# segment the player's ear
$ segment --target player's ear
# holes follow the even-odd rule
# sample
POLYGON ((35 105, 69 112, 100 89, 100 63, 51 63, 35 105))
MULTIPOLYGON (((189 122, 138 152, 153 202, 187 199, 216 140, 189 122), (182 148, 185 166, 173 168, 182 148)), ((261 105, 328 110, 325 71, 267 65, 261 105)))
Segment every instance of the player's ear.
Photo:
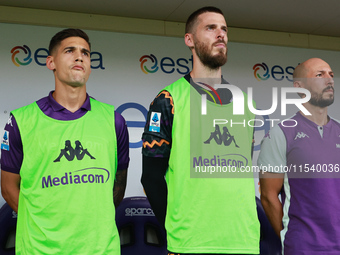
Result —
MULTIPOLYGON (((303 83, 302 81, 296 80, 295 80, 293 84, 294 87, 297 88, 304 88, 303 83)), ((302 98, 303 98, 307 95, 306 94, 302 93, 296 93, 302 98)))
POLYGON ((53 56, 48 56, 46 59, 46 65, 48 69, 53 71, 54 69, 55 71, 55 65, 53 56))
POLYGON ((193 34, 189 33, 186 33, 185 36, 185 43, 189 48, 193 48, 194 46, 193 34))
POLYGON ((296 88, 302 88, 302 82, 297 80, 295 82, 294 80, 293 86, 296 88))

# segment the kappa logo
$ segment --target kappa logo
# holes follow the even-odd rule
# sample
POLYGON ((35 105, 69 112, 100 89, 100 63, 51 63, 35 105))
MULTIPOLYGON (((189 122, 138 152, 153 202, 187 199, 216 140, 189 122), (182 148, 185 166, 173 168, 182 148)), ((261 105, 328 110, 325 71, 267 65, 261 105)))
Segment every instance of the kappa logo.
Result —
POLYGON ((57 159, 56 159, 52 162, 60 162, 60 159, 64 156, 69 161, 73 161, 76 156, 77 160, 82 160, 86 154, 87 155, 92 159, 95 159, 88 151, 87 149, 84 149, 79 140, 75 141, 75 148, 72 147, 70 140, 66 140, 65 143, 65 148, 63 149, 61 149, 61 151, 57 159))
POLYGON ((309 136, 303 132, 298 132, 294 140, 298 139, 299 138, 303 138, 308 137, 309 139, 309 136))
POLYGON ((7 124, 13 127, 12 121, 12 117, 14 116, 10 115, 9 120, 8 118, 7 124))
POLYGON ((219 125, 216 124, 215 127, 215 131, 211 132, 210 137, 203 143, 206 144, 210 144, 211 140, 213 140, 214 139, 217 144, 220 145, 223 143, 225 146, 230 146, 230 145, 233 141, 235 145, 238 149, 239 148, 234 137, 234 136, 231 135, 227 127, 223 127, 223 133, 221 133, 219 125))

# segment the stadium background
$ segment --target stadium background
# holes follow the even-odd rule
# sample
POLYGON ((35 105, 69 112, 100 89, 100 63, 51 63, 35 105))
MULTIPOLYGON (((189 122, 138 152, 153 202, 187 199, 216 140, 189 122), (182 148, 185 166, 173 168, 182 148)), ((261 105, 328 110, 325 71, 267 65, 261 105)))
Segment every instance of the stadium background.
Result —
MULTIPOLYGON (((181 77, 192 68, 191 55, 183 40, 184 30, 183 17, 187 17, 192 11, 207 4, 203 1, 185 1, 176 11, 183 15, 177 21, 167 20, 155 20, 155 17, 133 17, 129 14, 124 17, 98 13, 94 14, 76 12, 76 4, 69 9, 49 10, 33 5, 29 8, 8 6, 10 1, 0 1, 0 65, 1 69, 0 84, 0 130, 6 124, 10 111, 30 103, 48 94, 54 87, 53 74, 44 65, 49 40, 58 31, 67 27, 83 28, 89 35, 92 45, 92 73, 87 84, 88 93, 98 100, 115 105, 118 111, 122 113, 128 124, 130 136, 130 164, 126 197, 144 195, 140 182, 141 170, 141 136, 148 107, 159 90, 181 77)), ((286 28, 265 27, 271 22, 270 16, 262 28, 258 26, 250 27, 244 26, 237 27, 237 21, 230 23, 228 13, 235 18, 235 14, 228 7, 228 2, 231 7, 234 1, 211 1, 208 5, 214 5, 224 9, 229 27, 228 62, 222 69, 225 79, 246 91, 248 87, 253 87, 255 100, 259 109, 267 109, 272 105, 272 87, 290 87, 293 68, 302 61, 312 57, 320 57, 329 63, 336 76, 340 71, 340 35, 333 31, 324 19, 327 13, 329 25, 339 24, 339 15, 332 16, 332 11, 313 5, 314 1, 301 13, 303 17, 308 14, 311 21, 286 28), (319 24, 314 33, 306 28, 319 24)), ((253 163, 256 163, 261 139, 270 126, 268 121, 264 126, 257 129, 255 135, 256 145, 253 163)), ((336 79, 335 93, 336 99, 334 104, 330 109, 330 113, 335 119, 340 119, 337 85, 339 80, 336 79)), ((274 113, 266 118, 284 120, 279 107, 274 113)), ((287 23, 294 21, 294 12, 285 14, 287 23)), ((295 113, 298 108, 290 106, 286 118, 295 113)), ((250 7, 240 10, 238 16, 246 15, 250 7)), ((255 187, 258 196, 258 180, 255 178, 255 187)), ((5 202, 1 196, 0 206, 5 202)), ((136 6, 131 9, 136 10, 140 6, 136 6)), ((330 1, 339 6, 338 2, 330 1)), ((262 4, 271 2, 266 0, 262 4)), ((279 99, 281 94, 279 89, 279 99)))

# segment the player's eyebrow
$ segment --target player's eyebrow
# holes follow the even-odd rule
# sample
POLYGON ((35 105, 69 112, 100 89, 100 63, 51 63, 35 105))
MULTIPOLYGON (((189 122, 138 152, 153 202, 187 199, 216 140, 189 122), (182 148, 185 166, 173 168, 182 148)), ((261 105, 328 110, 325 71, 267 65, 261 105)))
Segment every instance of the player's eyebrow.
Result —
POLYGON ((82 48, 82 52, 85 52, 89 54, 90 56, 90 51, 88 49, 84 48, 82 48))
POLYGON ((324 73, 322 74, 327 73, 334 75, 334 72, 332 71, 318 70, 317 69, 317 73, 324 73))
POLYGON ((69 47, 65 47, 64 50, 65 51, 66 50, 70 50, 74 51, 76 47, 72 46, 67 46, 69 47))
MULTIPOLYGON (((69 47, 65 47, 64 50, 64 51, 69 50, 75 51, 74 50, 77 48, 73 46, 67 46, 69 47)), ((86 53, 90 54, 90 51, 88 49, 84 48, 81 49, 82 52, 86 52, 86 53)))

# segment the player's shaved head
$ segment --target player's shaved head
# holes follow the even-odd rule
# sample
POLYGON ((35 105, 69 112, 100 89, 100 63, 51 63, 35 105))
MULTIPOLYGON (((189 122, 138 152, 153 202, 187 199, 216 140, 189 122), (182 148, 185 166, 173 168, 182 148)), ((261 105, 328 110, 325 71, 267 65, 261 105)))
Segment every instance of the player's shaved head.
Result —
MULTIPOLYGON (((311 98, 308 103, 315 106, 319 107, 324 108, 332 104, 334 100, 334 81, 333 79, 334 75, 332 70, 328 63, 323 60, 319 58, 311 58, 298 65, 295 69, 293 73, 294 87, 307 89, 311 94, 311 98)), ((298 93, 299 97, 304 97, 306 94, 298 93)))
POLYGON ((328 65, 325 61, 319 58, 311 58, 298 65, 295 69, 293 73, 293 79, 302 78, 307 78, 308 76, 308 74, 312 67, 316 66, 322 63, 328 65))

